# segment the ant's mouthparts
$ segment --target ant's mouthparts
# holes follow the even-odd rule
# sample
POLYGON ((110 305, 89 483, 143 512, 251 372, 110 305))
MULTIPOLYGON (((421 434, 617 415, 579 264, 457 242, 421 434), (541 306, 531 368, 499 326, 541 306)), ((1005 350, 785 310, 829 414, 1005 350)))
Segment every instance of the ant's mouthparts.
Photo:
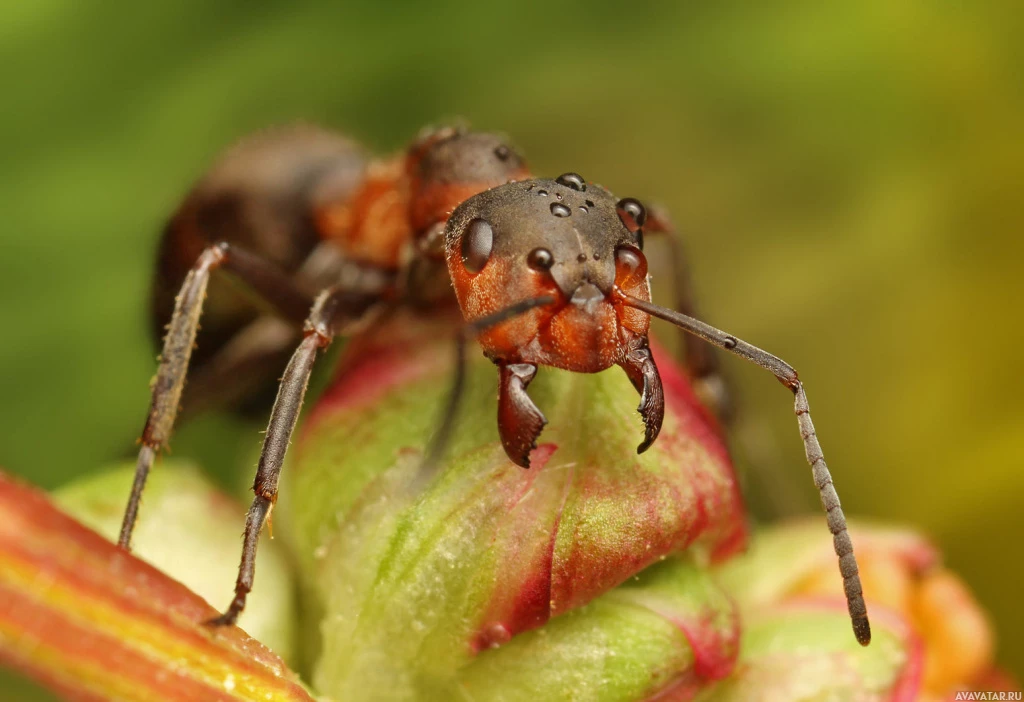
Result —
POLYGON ((581 306, 589 307, 604 299, 605 295, 595 284, 588 282, 579 286, 574 292, 570 300, 573 304, 581 306))

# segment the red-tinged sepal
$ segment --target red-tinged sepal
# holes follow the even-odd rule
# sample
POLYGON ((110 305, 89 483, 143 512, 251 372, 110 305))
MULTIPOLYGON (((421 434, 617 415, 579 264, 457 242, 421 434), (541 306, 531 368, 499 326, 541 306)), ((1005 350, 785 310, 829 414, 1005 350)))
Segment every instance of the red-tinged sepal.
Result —
POLYGON ((341 373, 312 414, 292 463, 290 487, 282 492, 282 508, 291 518, 307 573, 325 608, 324 649, 316 680, 322 690, 342 698, 369 684, 413 685, 417 675, 449 680, 482 650, 540 626, 553 617, 579 609, 667 556, 686 553, 704 564, 736 552, 745 539, 745 520, 736 482, 722 441, 670 359, 659 356, 668 409, 660 438, 643 456, 635 453, 642 431, 635 419, 635 390, 618 368, 594 375, 544 369, 530 385, 530 397, 549 420, 526 472, 508 460, 497 433, 496 368, 483 357, 474 358, 456 431, 440 468, 429 475, 418 474, 423 448, 436 426, 451 378, 452 341, 425 322, 407 321, 349 348, 341 373))

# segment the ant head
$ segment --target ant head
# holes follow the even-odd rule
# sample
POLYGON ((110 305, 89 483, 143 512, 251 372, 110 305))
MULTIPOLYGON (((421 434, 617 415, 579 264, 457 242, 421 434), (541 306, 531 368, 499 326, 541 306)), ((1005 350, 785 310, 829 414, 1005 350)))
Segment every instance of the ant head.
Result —
POLYGON ((642 227, 647 215, 641 203, 631 198, 620 200, 600 186, 586 183, 578 174, 567 173, 554 180, 539 179, 506 184, 471 197, 453 212, 446 229, 446 252, 449 271, 465 318, 472 321, 529 298, 551 296, 555 302, 506 321, 479 335, 486 354, 497 360, 537 363, 591 373, 622 361, 623 355, 645 342, 650 317, 620 303, 619 293, 650 300, 642 227))
POLYGON ((500 135, 470 131, 463 127, 446 127, 425 132, 411 148, 407 162, 407 171, 411 178, 413 193, 412 218, 415 229, 420 232, 439 222, 443 222, 457 205, 473 195, 492 187, 529 176, 524 160, 500 135))

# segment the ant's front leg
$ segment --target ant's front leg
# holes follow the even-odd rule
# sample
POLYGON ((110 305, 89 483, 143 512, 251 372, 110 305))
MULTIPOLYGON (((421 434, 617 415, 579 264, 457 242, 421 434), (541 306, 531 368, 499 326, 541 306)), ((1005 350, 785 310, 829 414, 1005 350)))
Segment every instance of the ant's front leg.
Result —
POLYGON ((178 411, 210 277, 213 272, 220 269, 233 273, 272 305, 282 317, 293 321, 297 326, 304 319, 313 300, 297 287, 286 275, 256 256, 225 242, 208 247, 202 252, 186 277, 177 296, 174 310, 163 345, 158 371, 151 384, 151 401, 146 423, 142 433, 134 480, 119 536, 119 546, 129 548, 143 489, 150 469, 157 455, 166 445, 171 434, 178 411))
POLYGON ((620 364, 634 386, 641 395, 641 399, 638 410, 645 424, 645 438, 637 449, 637 453, 643 453, 652 445, 660 432, 664 418, 665 404, 663 385, 652 355, 650 349, 645 346, 632 350, 620 364))
POLYGON ((507 455, 518 465, 524 468, 530 468, 529 456, 532 449, 536 448, 536 441, 547 422, 545 417, 526 392, 527 387, 536 375, 537 365, 529 363, 517 363, 509 364, 499 363, 498 427, 502 443, 507 455))

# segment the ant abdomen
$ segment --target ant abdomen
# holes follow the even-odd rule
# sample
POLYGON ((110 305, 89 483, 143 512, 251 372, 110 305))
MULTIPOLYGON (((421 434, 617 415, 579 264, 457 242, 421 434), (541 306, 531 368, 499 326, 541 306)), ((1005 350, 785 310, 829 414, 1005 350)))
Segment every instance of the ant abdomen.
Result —
MULTIPOLYGON (((363 181, 368 159, 360 146, 338 134, 317 127, 300 125, 269 130, 248 137, 225 152, 196 184, 164 228, 156 258, 156 269, 151 291, 151 327, 156 344, 160 343, 183 280, 204 249, 218 242, 232 243, 278 268, 283 273, 294 277, 320 241, 314 216, 318 207, 329 202, 349 199, 363 181)), ((261 315, 259 306, 253 306, 254 296, 230 279, 216 278, 210 281, 209 300, 203 315, 202 326, 193 358, 194 369, 201 375, 204 363, 221 351, 239 332, 261 315)))

